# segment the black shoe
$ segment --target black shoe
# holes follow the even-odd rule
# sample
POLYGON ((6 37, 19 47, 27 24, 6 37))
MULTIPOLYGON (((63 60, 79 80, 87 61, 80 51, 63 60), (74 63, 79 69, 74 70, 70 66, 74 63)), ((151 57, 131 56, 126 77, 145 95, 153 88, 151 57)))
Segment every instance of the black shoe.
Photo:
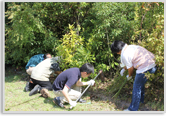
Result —
POLYGON ((60 98, 61 97, 55 97, 53 101, 55 104, 62 108, 64 108, 64 105, 61 103, 60 98))
POLYGON ((86 103, 86 100, 80 99, 77 101, 81 103, 86 103))
POLYGON ((26 92, 30 91, 29 86, 29 82, 27 82, 25 87, 24 90, 26 92))
POLYGON ((31 93, 30 91, 29 96, 31 96, 39 92, 40 92, 40 90, 41 86, 37 85, 31 90, 31 93))

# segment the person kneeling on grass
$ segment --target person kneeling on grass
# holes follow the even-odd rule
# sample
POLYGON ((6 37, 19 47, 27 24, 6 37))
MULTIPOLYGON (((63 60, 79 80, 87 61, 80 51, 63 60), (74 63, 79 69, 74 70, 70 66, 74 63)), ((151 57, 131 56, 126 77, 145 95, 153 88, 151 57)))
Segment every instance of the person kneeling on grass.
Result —
POLYGON ((145 73, 149 72, 150 73, 155 73, 156 69, 155 59, 154 54, 153 54, 146 49, 140 46, 136 45, 128 45, 126 44, 122 41, 114 41, 111 46, 111 51, 114 53, 120 54, 121 56, 121 63, 125 66, 120 73, 122 77, 125 70, 128 70, 127 80, 128 78, 128 80, 132 78, 132 75, 135 67, 136 71, 136 74, 133 86, 132 96, 132 100, 130 105, 129 108, 124 110, 125 111, 137 111, 139 107, 140 102, 143 103, 144 103, 145 85, 146 81, 148 80, 146 76, 145 77, 145 73))
POLYGON ((25 68, 27 73, 27 74, 31 75, 31 74, 33 70, 36 66, 37 65, 44 60, 48 58, 52 58, 51 54, 47 53, 45 54, 38 54, 31 57, 28 62, 25 68))
MULTIPOLYGON (((81 94, 81 86, 89 85, 93 86, 95 82, 96 81, 92 80, 85 82, 81 82, 81 77, 84 78, 88 77, 91 73, 94 73, 94 69, 93 65, 87 63, 83 65, 79 68, 70 68, 66 70, 57 76, 57 77, 54 82, 52 86, 53 90, 53 91, 56 96, 53 101, 54 103, 63 108, 64 106, 63 104, 66 102, 70 104, 71 106, 75 107, 77 103, 76 102, 76 101, 79 97, 81 94)), ((81 102, 83 101, 81 100, 80 100, 81 102)))
POLYGON ((30 91, 29 96, 31 96, 35 94, 40 92, 42 96, 46 98, 49 97, 49 93, 48 90, 52 90, 52 85, 50 81, 49 80, 50 75, 54 72, 57 74, 59 74, 60 68, 58 63, 57 62, 59 59, 59 57, 55 57, 51 58, 48 58, 38 64, 33 70, 31 76, 31 81, 29 82, 27 82, 25 89, 26 93, 28 91, 30 91))

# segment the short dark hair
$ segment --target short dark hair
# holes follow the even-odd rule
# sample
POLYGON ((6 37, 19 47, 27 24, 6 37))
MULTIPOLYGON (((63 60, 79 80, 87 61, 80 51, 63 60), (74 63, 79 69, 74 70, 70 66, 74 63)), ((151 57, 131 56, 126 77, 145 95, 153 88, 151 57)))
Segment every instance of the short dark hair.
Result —
POLYGON ((111 45, 111 50, 113 53, 117 53, 117 52, 121 51, 125 44, 123 41, 119 41, 118 40, 114 41, 111 45))
POLYGON ((94 73, 94 66, 92 64, 86 63, 79 68, 80 70, 80 72, 87 72, 87 74, 92 73, 94 73))
POLYGON ((43 55, 44 59, 46 59, 48 58, 47 55, 52 55, 50 53, 46 53, 45 55, 44 53, 44 57, 43 55))

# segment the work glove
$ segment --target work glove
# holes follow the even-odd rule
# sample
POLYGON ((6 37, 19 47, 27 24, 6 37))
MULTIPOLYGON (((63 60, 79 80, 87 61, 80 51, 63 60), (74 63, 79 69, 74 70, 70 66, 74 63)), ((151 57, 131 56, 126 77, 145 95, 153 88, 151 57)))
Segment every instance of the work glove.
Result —
POLYGON ((87 82, 89 86, 90 85, 93 86, 95 82, 92 78, 91 80, 87 82))
POLYGON ((120 74, 122 77, 125 71, 124 67, 120 72, 120 74))
POLYGON ((129 77, 129 75, 126 76, 127 80, 133 79, 132 78, 132 76, 129 77))
POLYGON ((75 107, 77 103, 75 102, 77 101, 70 101, 69 104, 73 107, 75 107))

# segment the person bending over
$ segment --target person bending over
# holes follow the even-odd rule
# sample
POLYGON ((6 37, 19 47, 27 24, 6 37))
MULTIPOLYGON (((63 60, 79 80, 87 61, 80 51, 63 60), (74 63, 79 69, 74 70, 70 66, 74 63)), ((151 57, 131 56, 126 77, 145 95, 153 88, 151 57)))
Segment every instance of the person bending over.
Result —
POLYGON ((79 97, 81 94, 81 86, 89 85, 93 86, 95 82, 96 81, 92 80, 86 82, 82 82, 81 79, 81 77, 84 78, 88 77, 91 73, 94 73, 94 69, 93 65, 89 64, 90 63, 86 63, 79 68, 70 68, 64 71, 60 74, 57 77, 54 82, 52 87, 53 89, 53 91, 56 96, 53 101, 54 103, 63 108, 64 106, 63 104, 66 102, 70 104, 71 106, 75 107, 77 103, 75 102, 79 97))
POLYGON ((134 69, 138 69, 136 70, 136 74, 133 86, 132 96, 132 100, 130 105, 129 108, 124 110, 125 111, 137 111, 139 107, 140 102, 143 103, 144 103, 145 88, 145 84, 148 79, 146 78, 145 74, 146 72, 155 73, 156 69, 157 69, 156 67, 154 54, 153 54, 146 49, 140 46, 136 45, 128 45, 122 41, 114 41, 111 45, 111 51, 114 53, 120 54, 121 56, 121 62, 125 67, 121 70, 120 74, 123 75, 123 74, 127 69, 128 71, 127 80, 128 78, 128 80, 132 78, 132 75, 134 71, 134 69))
POLYGON ((27 74, 31 75, 32 71, 34 68, 35 66, 36 68, 36 64, 37 65, 44 60, 48 58, 52 58, 51 54, 47 53, 48 54, 40 54, 32 56, 29 60, 25 68, 27 73, 27 74))
POLYGON ((31 81, 27 83, 25 89, 27 90, 25 91, 30 91, 29 96, 31 96, 35 94, 40 92, 42 96, 46 98, 47 97, 49 97, 49 93, 48 90, 52 90, 52 85, 50 81, 49 80, 50 75, 54 72, 58 74, 59 74, 60 68, 58 63, 57 62, 59 58, 60 57, 52 57, 54 58, 50 58, 46 59, 38 64, 33 70, 31 76, 31 81))

